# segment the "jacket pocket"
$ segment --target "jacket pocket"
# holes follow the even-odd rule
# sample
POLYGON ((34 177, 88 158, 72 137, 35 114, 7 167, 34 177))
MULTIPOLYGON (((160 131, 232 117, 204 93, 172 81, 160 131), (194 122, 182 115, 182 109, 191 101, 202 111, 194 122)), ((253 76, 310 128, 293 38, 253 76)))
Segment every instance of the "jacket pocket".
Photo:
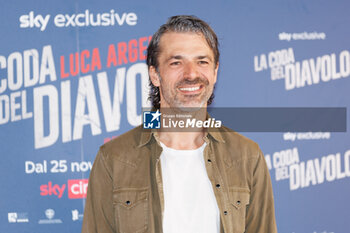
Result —
POLYGON ((234 232, 238 232, 243 233, 245 230, 246 213, 247 205, 249 204, 250 196, 250 190, 247 188, 234 187, 230 187, 229 189, 230 213, 231 211, 232 228, 235 229, 234 232))
POLYGON ((116 219, 116 224, 118 229, 120 233, 142 233, 147 231, 149 223, 148 214, 149 210, 148 197, 149 193, 148 188, 121 188, 113 191, 114 208, 116 219))

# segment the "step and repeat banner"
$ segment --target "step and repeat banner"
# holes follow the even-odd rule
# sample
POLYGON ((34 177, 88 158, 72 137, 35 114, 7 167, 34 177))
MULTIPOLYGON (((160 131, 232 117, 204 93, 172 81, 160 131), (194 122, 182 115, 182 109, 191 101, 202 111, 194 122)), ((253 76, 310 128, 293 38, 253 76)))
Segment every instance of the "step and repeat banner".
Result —
MULTIPOLYGON (((148 75, 145 57, 147 46, 153 33, 172 15, 185 14, 195 15, 207 21, 218 35, 221 54, 219 74, 215 92, 214 107, 350 107, 350 27, 349 2, 320 0, 298 1, 293 0, 279 1, 189 1, 180 0, 172 2, 157 1, 47 1, 2 1, 0 12, 0 183, 0 233, 15 233, 80 232, 89 174, 99 146, 136 126, 141 123, 141 108, 150 106, 148 99, 148 75)), ((350 185, 350 133, 344 132, 241 132, 258 142, 264 153, 270 172, 274 190, 276 215, 279 233, 349 233, 350 185)))

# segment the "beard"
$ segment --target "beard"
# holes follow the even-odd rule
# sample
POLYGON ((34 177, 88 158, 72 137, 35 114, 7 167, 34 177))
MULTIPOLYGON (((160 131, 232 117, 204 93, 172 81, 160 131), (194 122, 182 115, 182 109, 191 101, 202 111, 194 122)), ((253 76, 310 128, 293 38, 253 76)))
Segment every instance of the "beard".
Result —
POLYGON ((175 83, 174 87, 168 86, 164 83, 163 79, 159 75, 160 79, 160 90, 162 94, 163 100, 160 100, 167 102, 170 108, 174 108, 179 110, 183 112, 192 112, 204 107, 211 96, 213 92, 214 87, 209 82, 206 78, 198 77, 193 79, 185 78, 175 83), (179 87, 187 85, 200 85, 203 90, 199 93, 195 94, 186 94, 179 92, 179 87))

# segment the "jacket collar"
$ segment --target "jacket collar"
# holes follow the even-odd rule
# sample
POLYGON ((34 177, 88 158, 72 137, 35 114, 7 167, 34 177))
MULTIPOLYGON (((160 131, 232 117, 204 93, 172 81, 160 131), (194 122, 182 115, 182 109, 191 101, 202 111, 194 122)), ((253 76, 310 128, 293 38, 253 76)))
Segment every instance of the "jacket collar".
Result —
MULTIPOLYGON (((141 133, 140 140, 138 147, 141 147, 149 143, 150 142, 152 137, 154 133, 152 129, 152 132, 151 130, 141 129, 141 133)), ((142 129, 142 126, 141 127, 142 129)))
MULTIPOLYGON (((151 142, 152 137, 155 138, 156 130, 151 130, 141 129, 141 132, 140 141, 138 145, 138 147, 141 147, 151 142)), ((214 131, 208 131, 206 135, 210 136, 212 138, 216 141, 225 143, 225 141, 222 136, 222 134, 220 131, 220 129, 218 129, 214 131)))

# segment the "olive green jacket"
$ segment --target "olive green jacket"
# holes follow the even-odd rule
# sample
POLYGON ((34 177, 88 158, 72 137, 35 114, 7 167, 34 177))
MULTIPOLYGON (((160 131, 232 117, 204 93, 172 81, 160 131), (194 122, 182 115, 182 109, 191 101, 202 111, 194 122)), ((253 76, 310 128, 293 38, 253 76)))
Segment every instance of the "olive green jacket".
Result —
MULTIPOLYGON (((140 126, 101 146, 90 174, 82 231, 84 233, 110 233, 114 232, 123 233, 162 233, 162 216, 164 208, 164 201, 160 157, 162 149, 154 132, 143 130, 140 126)), ((275 220, 273 195, 270 177, 263 155, 258 145, 249 139, 223 126, 218 132, 208 132, 204 138, 207 144, 204 150, 204 156, 208 176, 211 181, 221 215, 221 232, 230 233, 277 233, 275 220)))

